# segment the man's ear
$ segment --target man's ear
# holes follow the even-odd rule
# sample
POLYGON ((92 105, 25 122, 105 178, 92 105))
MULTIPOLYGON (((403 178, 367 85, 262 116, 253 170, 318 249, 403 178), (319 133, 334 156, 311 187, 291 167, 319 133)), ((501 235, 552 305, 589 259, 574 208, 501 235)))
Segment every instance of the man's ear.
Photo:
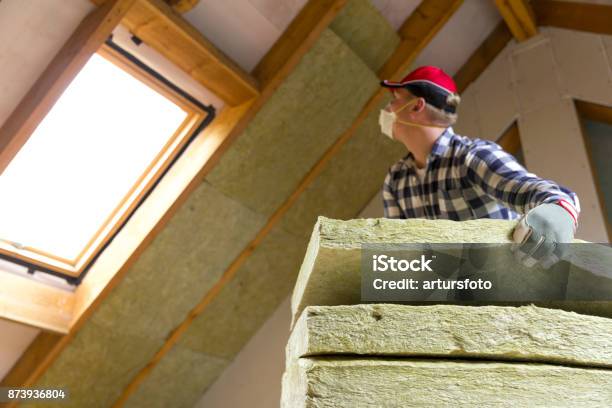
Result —
POLYGON ((413 105, 412 110, 415 112, 421 112, 425 109, 426 103, 425 99, 421 97, 417 97, 417 102, 413 105))

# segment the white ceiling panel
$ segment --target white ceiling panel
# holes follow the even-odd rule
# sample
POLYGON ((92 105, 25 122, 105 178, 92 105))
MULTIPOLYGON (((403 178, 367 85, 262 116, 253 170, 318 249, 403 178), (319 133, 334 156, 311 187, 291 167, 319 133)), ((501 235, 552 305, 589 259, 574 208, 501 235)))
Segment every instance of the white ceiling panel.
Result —
POLYGON ((302 0, 284 0, 280 1, 262 0, 201 0, 196 7, 186 14, 185 18, 192 24, 210 41, 232 59, 247 72, 251 71, 281 35, 285 27, 301 9, 302 0))
POLYGON ((450 75, 454 75, 494 28, 501 19, 499 13, 491 0, 470 0, 465 1, 418 57, 414 66, 427 65, 435 65, 441 67, 450 75))

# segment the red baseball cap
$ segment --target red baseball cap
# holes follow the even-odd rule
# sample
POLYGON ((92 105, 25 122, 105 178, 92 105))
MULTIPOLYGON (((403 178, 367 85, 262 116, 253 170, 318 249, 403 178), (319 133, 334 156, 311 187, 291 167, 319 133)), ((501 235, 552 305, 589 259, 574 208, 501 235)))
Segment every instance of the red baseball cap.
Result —
POLYGON ((422 66, 412 71, 399 82, 384 80, 381 82, 381 86, 389 88, 404 88, 410 91, 414 95, 418 97, 423 97, 427 102, 436 107, 452 113, 455 113, 456 104, 448 104, 449 95, 457 95, 457 88, 453 79, 439 67, 431 66, 422 66))

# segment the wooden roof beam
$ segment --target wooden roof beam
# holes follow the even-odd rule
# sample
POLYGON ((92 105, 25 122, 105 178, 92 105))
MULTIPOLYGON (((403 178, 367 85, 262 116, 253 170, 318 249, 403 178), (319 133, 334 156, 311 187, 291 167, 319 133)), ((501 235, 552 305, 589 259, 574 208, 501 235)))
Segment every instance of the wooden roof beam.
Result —
POLYGON ((495 0, 496 5, 508 27, 517 41, 522 42, 536 35, 538 32, 534 13, 527 1, 528 0, 495 0))
POLYGON ((554 0, 537 0, 532 2, 532 6, 539 26, 551 26, 569 29, 591 32, 601 34, 612 35, 612 5, 597 4, 570 2, 554 0))

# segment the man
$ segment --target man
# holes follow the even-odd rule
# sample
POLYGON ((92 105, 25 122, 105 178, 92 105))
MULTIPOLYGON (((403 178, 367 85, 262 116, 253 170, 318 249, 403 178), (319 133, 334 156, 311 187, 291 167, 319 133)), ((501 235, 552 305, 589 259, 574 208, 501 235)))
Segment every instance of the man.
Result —
POLYGON ((383 193, 385 218, 418 218, 464 220, 482 218, 517 219, 523 216, 514 231, 513 238, 518 245, 516 255, 527 266, 539 264, 548 267, 557 261, 561 255, 561 243, 571 242, 575 232, 579 210, 579 201, 575 193, 549 180, 542 179, 524 169, 513 156, 505 152, 495 143, 456 135, 451 127, 457 119, 456 109, 460 100, 454 80, 438 67, 427 66, 416 69, 399 82, 382 81, 381 85, 391 90, 394 98, 380 114, 380 125, 383 134, 404 144, 409 153, 391 167, 384 182, 383 193))

